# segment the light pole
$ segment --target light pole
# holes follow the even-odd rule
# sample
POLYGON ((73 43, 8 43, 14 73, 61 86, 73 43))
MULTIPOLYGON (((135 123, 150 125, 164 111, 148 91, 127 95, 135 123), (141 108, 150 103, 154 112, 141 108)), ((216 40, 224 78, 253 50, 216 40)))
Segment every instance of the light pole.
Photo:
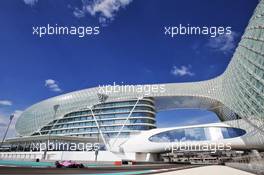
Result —
POLYGON ((14 118, 14 117, 13 113, 11 116, 10 114, 9 121, 9 122, 6 130, 3 138, 1 142, 0 147, 1 148, 4 141, 6 137, 10 126, 13 118, 14 118))
MULTIPOLYGON (((108 98, 109 97, 105 94, 98 93, 97 95, 99 102, 99 104, 101 104, 105 102, 108 98)), ((100 143, 99 146, 99 148, 95 150, 95 161, 97 161, 98 156, 100 147, 100 143)), ((97 127, 98 131, 97 138, 98 144, 99 142, 100 126, 99 122, 97 123, 98 125, 97 127)), ((101 122, 101 118, 99 114, 98 117, 101 122)), ((95 121, 98 119, 94 118, 97 116, 93 116, 95 121)), ((91 112, 93 113, 92 110, 91 112)))

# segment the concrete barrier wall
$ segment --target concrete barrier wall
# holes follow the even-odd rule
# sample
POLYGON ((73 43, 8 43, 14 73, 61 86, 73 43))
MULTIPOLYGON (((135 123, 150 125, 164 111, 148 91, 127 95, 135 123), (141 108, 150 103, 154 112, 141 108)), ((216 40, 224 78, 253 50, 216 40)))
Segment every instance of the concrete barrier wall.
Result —
MULTIPOLYGON (((93 152, 72 151, 69 152, 65 151, 64 152, 60 151, 59 151, 50 151, 52 152, 47 152, 46 159, 47 160, 66 160, 93 161, 95 160, 95 153, 93 152)), ((44 152, 1 152, 0 155, 0 159, 4 159, 23 160, 36 160, 37 158, 41 160, 44 156, 44 152)), ((100 151, 97 158, 98 161, 121 161, 121 158, 111 152, 107 151, 100 151)))
POLYGON ((0 155, 0 159, 13 159, 15 160, 20 159, 31 160, 42 159, 43 156, 43 152, 1 152, 0 155))
POLYGON ((225 165, 230 167, 246 171, 258 174, 264 174, 264 161, 256 161, 258 162, 242 163, 234 162, 226 163, 225 165))

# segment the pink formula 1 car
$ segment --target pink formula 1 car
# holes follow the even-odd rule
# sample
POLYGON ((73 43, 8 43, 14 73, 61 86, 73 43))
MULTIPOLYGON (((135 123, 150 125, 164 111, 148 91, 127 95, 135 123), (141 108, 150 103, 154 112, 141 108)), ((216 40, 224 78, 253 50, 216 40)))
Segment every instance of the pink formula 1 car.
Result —
POLYGON ((62 162, 56 161, 55 164, 56 168, 84 168, 84 165, 83 164, 72 161, 60 161, 62 162))

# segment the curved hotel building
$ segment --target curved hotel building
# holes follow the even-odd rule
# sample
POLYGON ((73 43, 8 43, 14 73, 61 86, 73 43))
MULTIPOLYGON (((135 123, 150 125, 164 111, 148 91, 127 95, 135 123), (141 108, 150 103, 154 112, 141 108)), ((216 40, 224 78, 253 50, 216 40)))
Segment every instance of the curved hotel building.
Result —
POLYGON ((126 121, 126 119, 130 112, 133 108, 137 100, 130 99, 132 100, 110 102, 106 102, 101 104, 94 105, 92 109, 87 109, 85 108, 70 112, 64 115, 63 118, 57 119, 54 120, 43 127, 38 131, 33 133, 32 135, 44 135, 51 134, 73 136, 91 137, 95 137, 99 134, 98 128, 99 125, 101 131, 108 137, 111 138, 117 135, 119 131, 125 122, 126 124, 123 128, 122 132, 120 132, 119 137, 126 137, 138 131, 144 130, 148 130, 156 128, 154 100, 151 98, 146 98, 139 100, 128 120, 126 121), (96 123, 96 121, 94 120, 93 113, 96 118, 98 125, 96 123))
MULTIPOLYGON (((99 138, 103 144, 108 145, 106 151, 110 152, 122 158, 119 159, 130 158, 132 153, 153 153, 164 152, 165 143, 173 143, 178 144, 175 140, 180 140, 186 142, 193 141, 198 142, 227 141, 231 143, 232 148, 247 149, 263 149, 263 139, 264 109, 264 0, 262 0, 256 8, 225 72, 221 75, 213 79, 199 82, 183 83, 176 83, 149 85, 142 85, 142 87, 153 86, 162 86, 165 90, 161 92, 150 92, 150 93, 130 91, 112 92, 102 93, 100 87, 86 89, 69 93, 48 99, 33 105, 24 111, 16 123, 16 129, 20 136, 16 141, 31 138, 37 138, 48 136, 77 137, 81 139, 90 138, 99 138), (197 108, 204 109, 215 112, 221 121, 221 123, 183 127, 156 129, 156 125, 155 114, 160 111, 180 108, 197 108)), ((137 159, 137 156, 132 157, 131 159, 137 159)))

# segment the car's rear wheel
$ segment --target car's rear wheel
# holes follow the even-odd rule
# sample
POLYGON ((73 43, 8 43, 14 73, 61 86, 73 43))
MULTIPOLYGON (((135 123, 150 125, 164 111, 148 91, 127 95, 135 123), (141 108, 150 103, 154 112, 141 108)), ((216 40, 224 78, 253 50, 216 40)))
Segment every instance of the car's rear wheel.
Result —
POLYGON ((84 166, 85 165, 81 164, 77 167, 82 168, 84 168, 84 166))
POLYGON ((62 167, 59 163, 58 165, 57 163, 56 168, 62 168, 62 167))
POLYGON ((57 160, 55 163, 56 168, 61 168, 62 166, 57 160))

